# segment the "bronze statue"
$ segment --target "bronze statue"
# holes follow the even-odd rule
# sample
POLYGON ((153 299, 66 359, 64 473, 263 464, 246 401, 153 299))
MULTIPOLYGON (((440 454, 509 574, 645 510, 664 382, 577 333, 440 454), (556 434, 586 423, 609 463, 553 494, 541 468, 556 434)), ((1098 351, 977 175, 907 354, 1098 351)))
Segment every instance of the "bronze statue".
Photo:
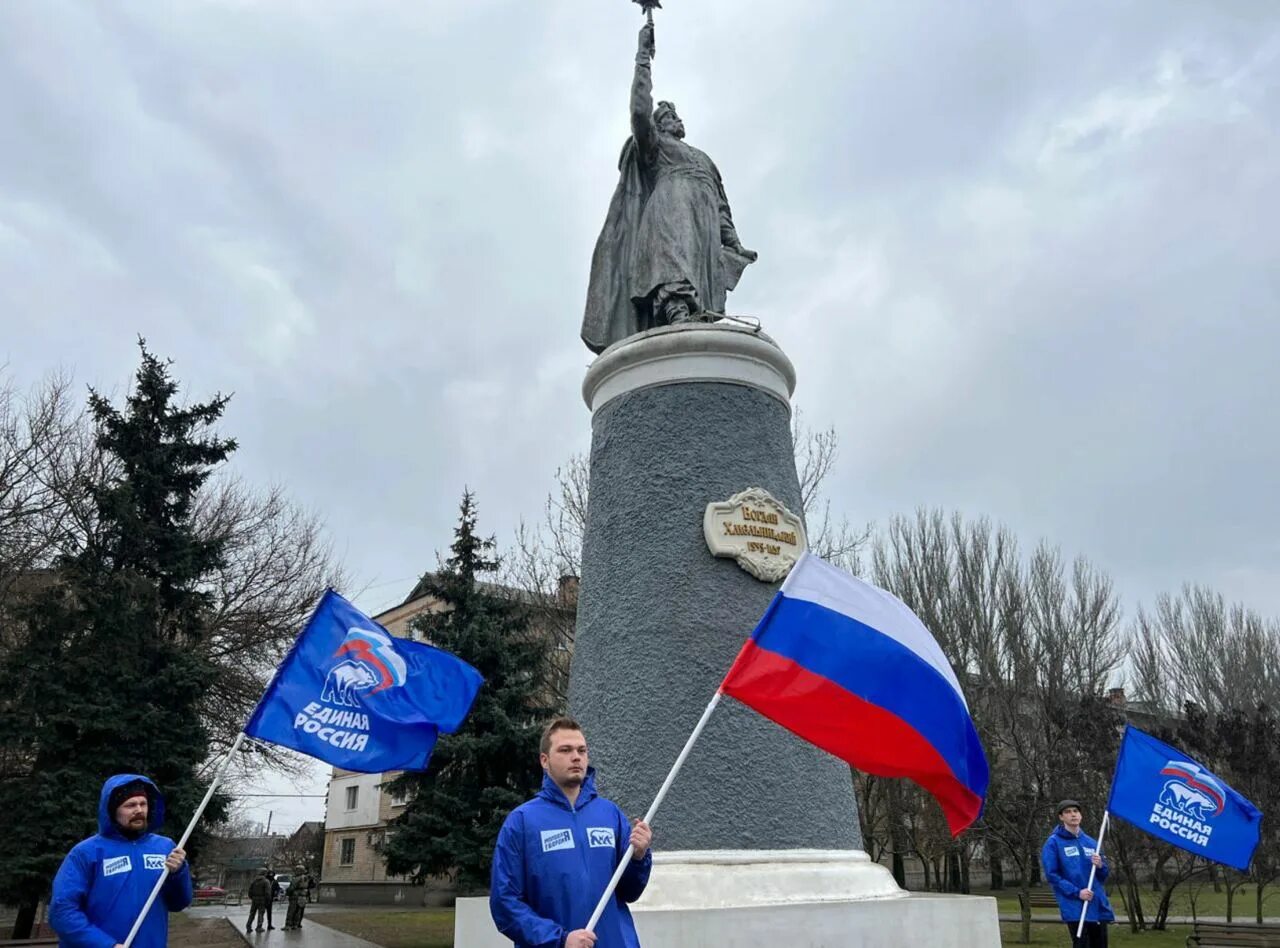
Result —
POLYGON ((619 164, 621 177, 595 249, 581 336, 588 347, 596 352, 631 335, 657 326, 714 320, 723 315, 727 292, 735 287, 745 267, 758 258, 756 253, 741 246, 718 170, 708 155, 684 142, 685 128, 672 102, 661 101, 653 108, 651 64, 655 49, 652 19, 641 30, 631 97, 632 136, 624 145, 619 164))

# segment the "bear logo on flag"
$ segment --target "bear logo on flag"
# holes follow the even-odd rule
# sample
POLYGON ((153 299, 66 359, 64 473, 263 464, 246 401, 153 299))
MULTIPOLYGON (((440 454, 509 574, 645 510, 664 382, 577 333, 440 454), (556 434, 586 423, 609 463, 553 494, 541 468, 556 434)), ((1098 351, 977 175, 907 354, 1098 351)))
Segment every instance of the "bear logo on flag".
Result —
POLYGON ((407 675, 407 667, 402 657, 396 652, 390 636, 380 631, 357 627, 350 629, 333 657, 343 659, 328 671, 321 696, 322 701, 346 707, 359 707, 361 703, 358 694, 376 694, 390 687, 403 685, 407 675))
POLYGON ((1162 776, 1169 776, 1160 792, 1159 802, 1197 820, 1206 820, 1221 812, 1225 804, 1225 792, 1220 783, 1201 768, 1192 763, 1183 761, 1169 761, 1160 772, 1162 776))

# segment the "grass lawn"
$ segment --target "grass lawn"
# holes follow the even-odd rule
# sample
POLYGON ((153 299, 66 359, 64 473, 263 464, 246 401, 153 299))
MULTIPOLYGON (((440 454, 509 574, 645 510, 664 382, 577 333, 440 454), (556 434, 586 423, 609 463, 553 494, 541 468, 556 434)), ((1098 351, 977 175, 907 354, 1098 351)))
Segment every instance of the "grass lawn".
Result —
MULTIPOLYGON (((1190 927, 1173 926, 1169 930, 1160 932, 1152 931, 1131 933, 1127 925, 1111 925, 1108 934, 1108 942, 1111 948, 1178 948, 1184 948, 1186 938, 1190 933, 1190 927)), ((1029 944, 1046 948, 1070 948, 1071 939, 1064 923, 1047 924, 1032 924, 1032 939, 1029 944)), ((1001 924, 1003 946, 1019 945, 1020 926, 1014 923, 1001 924)))
MULTIPOLYGON (((1210 885, 1198 883, 1191 885, 1183 883, 1175 892, 1171 903, 1170 916, 1178 917, 1226 917, 1226 891, 1215 893, 1210 885), (1192 911, 1192 898, 1194 894, 1195 912, 1192 911)), ((1253 885, 1247 884, 1236 892, 1233 899, 1233 921, 1253 921, 1256 909, 1256 893, 1253 885)), ((997 896, 1000 914, 1016 914, 1020 911, 1016 894, 1007 890, 998 893, 974 892, 978 894, 997 896)), ((1280 886, 1269 887, 1264 892, 1263 908, 1264 916, 1280 916, 1280 886)), ((1159 893, 1151 891, 1150 886, 1144 886, 1141 893, 1143 914, 1149 922, 1154 916, 1159 900, 1159 893)), ((1123 905, 1114 887, 1108 887, 1113 909, 1119 914, 1124 913, 1123 905)), ((1039 914, 1049 913, 1049 909, 1038 909, 1039 914)))
POLYGON ((233 926, 224 918, 196 919, 184 913, 170 913, 169 918, 170 928, 168 944, 171 948, 243 948, 244 943, 233 926))
POLYGON ((329 912, 315 915, 315 920, 324 925, 367 940, 387 948, 449 948, 453 945, 454 911, 448 907, 417 911, 329 912))

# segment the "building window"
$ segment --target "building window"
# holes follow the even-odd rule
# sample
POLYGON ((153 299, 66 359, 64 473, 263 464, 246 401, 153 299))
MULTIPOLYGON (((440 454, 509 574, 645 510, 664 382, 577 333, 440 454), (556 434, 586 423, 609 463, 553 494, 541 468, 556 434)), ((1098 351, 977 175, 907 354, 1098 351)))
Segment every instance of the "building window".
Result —
POLYGON ((390 790, 389 795, 390 803, 392 807, 402 807, 406 805, 408 801, 407 794, 402 790, 390 790))
POLYGON ((343 838, 340 842, 340 855, 339 864, 343 866, 349 866, 354 864, 356 838, 343 838))
POLYGON ((347 811, 356 809, 358 802, 358 796, 359 786, 350 786, 345 789, 346 796, 345 798, 347 811))

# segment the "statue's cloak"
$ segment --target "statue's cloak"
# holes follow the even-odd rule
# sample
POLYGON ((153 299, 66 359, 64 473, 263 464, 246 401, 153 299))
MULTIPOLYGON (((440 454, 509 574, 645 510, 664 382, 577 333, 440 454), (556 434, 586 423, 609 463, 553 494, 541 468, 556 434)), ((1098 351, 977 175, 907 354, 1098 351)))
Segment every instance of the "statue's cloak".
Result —
POLYGON ((630 296, 630 266, 645 207, 654 185, 653 176, 642 161, 634 138, 629 138, 623 148, 619 161, 620 179, 594 250, 581 336, 587 347, 598 354, 613 343, 649 328, 648 306, 644 307, 644 316, 630 296))
POLYGON ((734 288, 751 259, 737 250, 738 240, 718 169, 706 154, 674 137, 654 136, 647 160, 634 137, 628 140, 619 159, 620 179, 594 252, 581 336, 588 347, 598 353, 613 343, 665 323, 655 312, 656 293, 672 288, 691 301, 702 318, 718 318, 724 311, 727 292, 734 288))

